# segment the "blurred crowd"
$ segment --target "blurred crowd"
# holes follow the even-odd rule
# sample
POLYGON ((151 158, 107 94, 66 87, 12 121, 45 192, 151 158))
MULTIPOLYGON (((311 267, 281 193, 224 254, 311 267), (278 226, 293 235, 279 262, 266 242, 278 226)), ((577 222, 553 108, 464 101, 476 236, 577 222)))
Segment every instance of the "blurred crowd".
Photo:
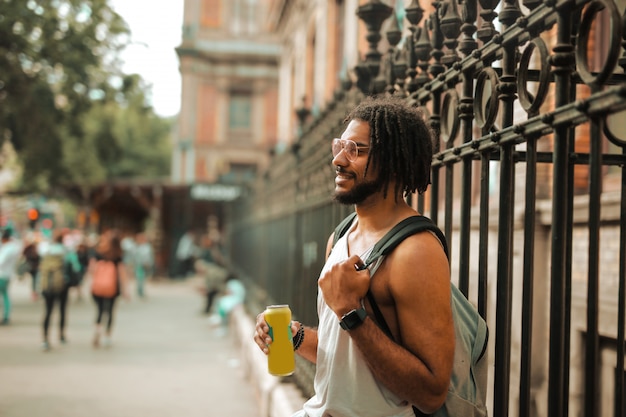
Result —
POLYGON ((86 234, 79 230, 65 228, 54 230, 52 234, 44 234, 33 230, 19 235, 9 227, 2 231, 0 247, 0 302, 2 306, 2 325, 9 325, 11 321, 11 310, 10 284, 13 279, 30 280, 31 299, 35 302, 43 298, 44 312, 42 323, 42 349, 46 351, 51 349, 49 330, 52 315, 57 305, 59 318, 58 339, 60 344, 67 343, 66 332, 66 313, 69 297, 73 296, 79 301, 83 300, 86 294, 90 295, 96 307, 96 316, 93 343, 94 347, 110 346, 115 302, 119 296, 130 298, 128 291, 128 281, 135 278, 137 297, 145 297, 145 282, 154 275, 154 254, 152 246, 145 234, 123 235, 114 229, 98 234, 86 234), (87 280, 91 286, 85 289, 87 280))
MULTIPOLYGON (((52 347, 50 335, 51 320, 56 310, 58 319, 58 344, 67 344, 66 325, 68 301, 71 297, 79 302, 88 297, 92 298, 96 308, 93 342, 94 348, 111 346, 111 341, 116 301, 119 297, 130 299, 129 282, 134 279, 135 297, 146 299, 146 283, 155 277, 155 258, 153 246, 146 233, 122 234, 114 229, 98 234, 86 234, 79 230, 62 228, 55 230, 50 234, 43 234, 37 231, 28 231, 20 235, 10 228, 2 230, 0 246, 0 304, 2 308, 1 325, 9 325, 12 319, 10 285, 13 279, 28 280, 33 302, 42 302, 44 309, 42 323, 42 350, 49 351, 52 347)), ((197 288, 205 299, 202 312, 208 315, 211 326, 225 329, 231 311, 245 300, 245 287, 236 276, 223 253, 218 237, 210 234, 201 234, 190 230, 179 239, 175 255, 179 278, 196 277, 202 284, 197 288)))

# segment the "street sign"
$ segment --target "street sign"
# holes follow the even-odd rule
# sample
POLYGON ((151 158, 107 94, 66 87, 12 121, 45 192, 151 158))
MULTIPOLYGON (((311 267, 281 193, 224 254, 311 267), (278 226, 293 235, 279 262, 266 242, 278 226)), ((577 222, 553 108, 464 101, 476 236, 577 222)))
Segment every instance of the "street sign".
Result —
POLYGON ((190 190, 191 198, 195 200, 218 201, 232 201, 241 196, 242 192, 241 187, 232 185, 216 184, 193 184, 190 190))

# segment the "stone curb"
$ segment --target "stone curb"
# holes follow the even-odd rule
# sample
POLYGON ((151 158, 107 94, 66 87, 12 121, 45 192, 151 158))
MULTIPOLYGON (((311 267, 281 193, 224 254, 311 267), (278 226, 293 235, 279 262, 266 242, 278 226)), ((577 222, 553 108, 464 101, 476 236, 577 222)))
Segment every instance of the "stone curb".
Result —
POLYGON ((270 375, 267 371, 267 358, 254 342, 253 338, 255 323, 253 319, 247 315, 242 306, 238 306, 231 312, 230 323, 231 330, 235 344, 240 351, 242 368, 246 379, 250 382, 255 391, 259 404, 260 417, 290 417, 294 413, 301 409, 302 405, 306 400, 298 388, 292 383, 282 382, 280 378, 270 375))

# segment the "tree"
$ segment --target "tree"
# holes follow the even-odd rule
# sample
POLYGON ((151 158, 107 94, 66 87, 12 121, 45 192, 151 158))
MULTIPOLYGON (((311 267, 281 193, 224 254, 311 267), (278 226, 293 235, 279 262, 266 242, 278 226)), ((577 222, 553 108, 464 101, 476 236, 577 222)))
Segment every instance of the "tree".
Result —
POLYGON ((132 176, 140 171, 126 160, 139 150, 133 148, 135 142, 144 143, 149 140, 159 141, 158 146, 144 146, 145 154, 136 162, 147 168, 153 165, 151 157, 157 158, 156 165, 162 164, 163 156, 155 153, 167 151, 162 143, 168 144, 162 132, 168 130, 169 122, 160 120, 145 103, 144 86, 138 76, 128 76, 120 73, 117 55, 129 40, 129 30, 124 20, 110 8, 105 0, 0 0, 0 142, 10 139, 24 167, 21 187, 23 191, 37 191, 69 182, 90 183, 117 176, 132 176), (142 135, 147 137, 130 140, 142 135))
POLYGON ((83 116, 82 137, 70 136, 69 141, 73 144, 66 148, 65 165, 73 167, 68 180, 73 183, 98 183, 109 179, 132 178, 159 178, 169 175, 171 154, 169 138, 172 122, 155 115, 150 107, 146 106, 145 89, 140 78, 136 74, 124 78, 122 91, 126 100, 122 103, 115 101, 99 101, 83 116))

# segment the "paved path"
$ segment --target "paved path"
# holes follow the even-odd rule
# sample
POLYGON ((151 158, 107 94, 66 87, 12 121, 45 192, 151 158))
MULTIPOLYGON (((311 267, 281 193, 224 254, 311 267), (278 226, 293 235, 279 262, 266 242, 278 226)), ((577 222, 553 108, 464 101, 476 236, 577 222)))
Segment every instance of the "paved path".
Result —
POLYGON ((41 350, 41 321, 43 313, 43 301, 32 302, 29 298, 28 281, 12 281, 11 291, 13 302, 12 324, 0 327, 0 417, 187 417, 236 416, 259 417, 258 400, 240 365, 239 352, 230 335, 221 334, 209 327, 206 316, 200 315, 203 299, 193 288, 193 282, 156 282, 147 287, 148 299, 118 300, 112 347, 95 349, 91 346, 95 308, 92 299, 78 301, 73 293, 68 306, 67 345, 58 345, 58 316, 54 313, 50 331, 52 350, 46 353, 41 350))

